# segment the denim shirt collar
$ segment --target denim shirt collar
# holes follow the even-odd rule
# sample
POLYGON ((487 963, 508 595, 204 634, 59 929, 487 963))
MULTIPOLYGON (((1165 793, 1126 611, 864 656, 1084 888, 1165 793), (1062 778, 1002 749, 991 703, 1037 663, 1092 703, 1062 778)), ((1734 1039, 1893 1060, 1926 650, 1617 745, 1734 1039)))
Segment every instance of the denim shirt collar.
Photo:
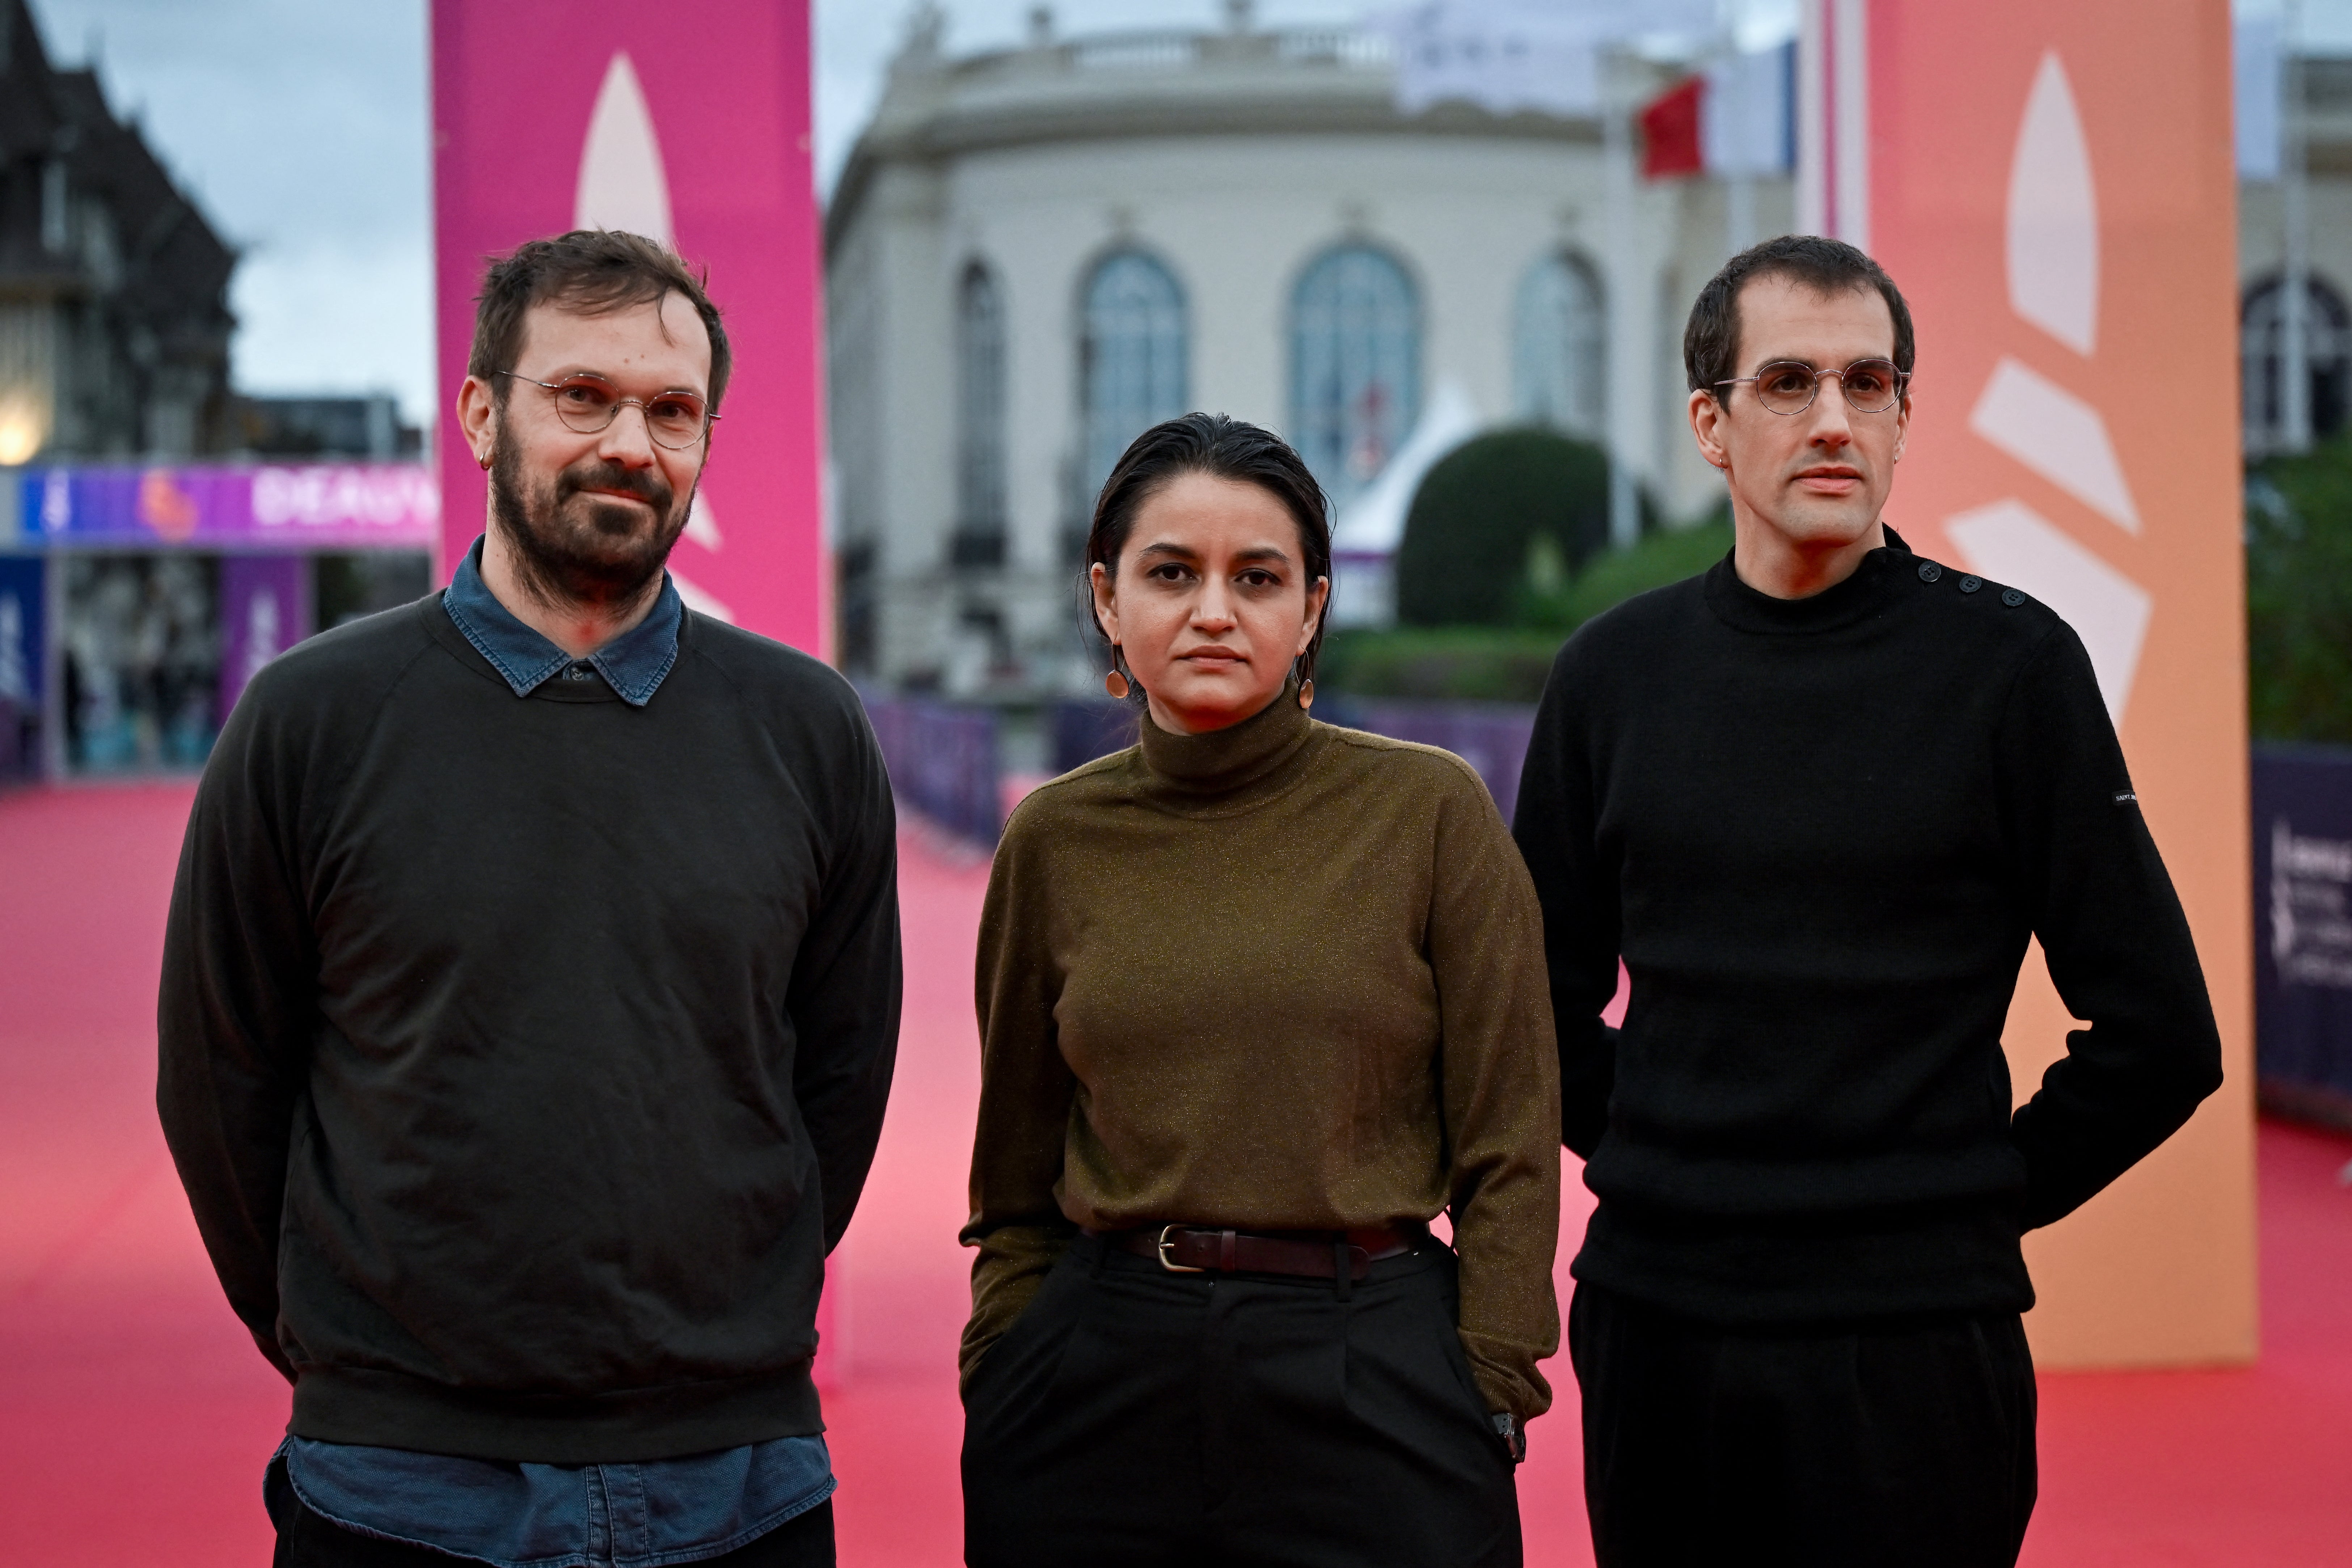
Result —
MULTIPOLYGON (((549 639, 514 616, 488 590, 478 567, 484 542, 479 537, 459 564, 442 603, 455 626, 503 678, 518 697, 525 697, 575 661, 549 639)), ((645 707, 676 662, 684 606, 677 589, 665 572, 661 591, 652 609, 641 622, 578 661, 592 666, 624 701, 634 707, 645 707)))

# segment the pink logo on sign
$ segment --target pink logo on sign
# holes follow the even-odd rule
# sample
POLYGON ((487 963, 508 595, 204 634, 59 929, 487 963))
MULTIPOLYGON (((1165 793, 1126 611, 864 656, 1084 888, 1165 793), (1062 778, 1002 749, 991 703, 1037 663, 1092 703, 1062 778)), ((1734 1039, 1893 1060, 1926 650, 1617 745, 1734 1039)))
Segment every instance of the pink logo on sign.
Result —
MULTIPOLYGON (((809 37, 805 0, 708 0, 695 8, 693 26, 647 31, 627 11, 535 0, 436 0, 433 7, 437 265, 443 393, 452 400, 463 376, 484 262, 526 241, 580 226, 625 229, 669 243, 709 279, 734 353, 734 373, 697 501, 669 565, 682 595, 695 609, 822 653, 827 568, 822 539, 817 213, 809 159, 809 37)), ((442 443, 445 570, 483 529, 486 483, 461 443, 442 443)))

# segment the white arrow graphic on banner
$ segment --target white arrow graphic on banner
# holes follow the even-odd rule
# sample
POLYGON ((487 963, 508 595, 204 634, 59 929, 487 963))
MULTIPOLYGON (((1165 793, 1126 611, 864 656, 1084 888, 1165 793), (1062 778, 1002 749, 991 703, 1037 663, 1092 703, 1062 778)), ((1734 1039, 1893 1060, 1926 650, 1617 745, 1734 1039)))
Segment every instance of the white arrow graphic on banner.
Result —
POLYGON ((2007 210, 2007 266, 2011 301, 2017 313, 2084 356, 2093 353, 2095 342, 2099 272, 2097 209, 2086 142, 2070 82, 2055 51, 2044 54, 2030 93, 2014 154, 2007 210))
MULTIPOLYGON (((664 163, 647 100, 627 52, 614 52, 593 108, 582 155, 575 198, 575 227, 625 230, 674 247, 671 208, 664 163)), ((724 542, 706 494, 698 489, 683 533, 709 552, 718 552, 724 542)), ((732 623, 733 614, 722 601, 688 581, 672 564, 669 574, 685 604, 698 612, 732 623)))
POLYGON ((2131 533, 2140 532, 2140 520, 2102 418, 2095 407, 2015 359, 2003 356, 1971 414, 1970 426, 1976 433, 2131 533))
POLYGON ((625 230, 667 245, 674 244, 670 205, 664 163, 646 100, 628 53, 619 50, 613 57, 593 106, 582 157, 576 191, 575 226, 625 230))
MULTIPOLYGON (((2042 57, 2021 123, 2009 192, 2006 240, 2010 300, 2016 314, 2086 356, 2095 345, 2100 260, 2097 205, 2085 138, 2067 76, 2055 50, 2042 57)), ((2021 500, 2010 498, 1947 519, 1947 533, 1975 571, 2032 591, 2069 623, 2084 643, 2110 716, 2121 724, 2154 606, 2148 592, 2021 500)), ((2011 356, 2001 357, 1970 415, 1970 428, 1979 437, 2127 532, 2139 534, 2141 521, 2103 416, 2092 404, 2011 356)))

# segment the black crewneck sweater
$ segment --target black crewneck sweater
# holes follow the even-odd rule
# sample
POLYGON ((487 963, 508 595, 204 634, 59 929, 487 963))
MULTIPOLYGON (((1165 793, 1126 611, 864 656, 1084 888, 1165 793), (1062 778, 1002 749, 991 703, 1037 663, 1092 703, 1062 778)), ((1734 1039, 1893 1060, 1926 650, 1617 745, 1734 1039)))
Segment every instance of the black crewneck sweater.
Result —
POLYGON ((579 1465, 668 1458, 823 1429, 811 1369, 823 1260, 851 1218, 877 1142, 894 1063, 900 990, 892 799, 877 746, 848 683, 811 657, 696 613, 683 616, 675 664, 641 708, 600 679, 550 679, 522 698, 454 625, 438 595, 310 639, 267 666, 236 704, 196 793, 168 921, 159 1008, 159 1111, 201 1232, 234 1309, 294 1388, 291 1432, 310 1438, 500 1460, 579 1465))
POLYGON ((1817 1323, 1920 1313, 2024 1310, 2033 1300, 2018 1238, 2073 1210, 2168 1136, 2221 1081, 2218 1034, 2187 923, 2142 816, 2086 654, 2071 627, 2031 597, 1916 557, 1891 531, 1850 578, 1817 596, 1780 601, 1744 585, 1726 558, 1705 574, 1632 600, 1580 628, 1558 656, 1528 755, 1514 827, 1542 900, 1562 1064, 1564 1142, 1582 1155, 1598 1206, 1573 1268, 1578 1278, 1685 1315, 1727 1326, 1817 1323), (2089 1022, 2015 1115, 2000 1037, 2029 936, 2038 936, 2070 1014, 2089 1022), (1622 1031, 1602 1026, 1622 953, 1632 984, 1622 1031))

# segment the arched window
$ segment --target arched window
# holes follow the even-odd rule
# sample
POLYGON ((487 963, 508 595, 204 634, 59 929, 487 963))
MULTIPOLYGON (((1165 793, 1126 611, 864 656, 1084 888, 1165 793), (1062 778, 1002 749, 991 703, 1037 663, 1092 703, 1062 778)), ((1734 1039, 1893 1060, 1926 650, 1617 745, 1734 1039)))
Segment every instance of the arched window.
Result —
POLYGON ((1338 507, 1345 504, 1375 478, 1411 432, 1417 418, 1420 390, 1420 321, 1416 289, 1402 267, 1383 251, 1352 243, 1328 250, 1306 268, 1295 289, 1292 303, 1291 434, 1299 451, 1338 507))
POLYGON ((1582 437, 1598 437, 1602 431, 1606 355, 1605 327, 1600 282, 1590 264, 1573 256, 1554 252, 1538 258, 1522 277, 1516 300, 1514 335, 1514 404, 1521 419, 1582 437))
POLYGON ((965 271, 959 289, 956 328, 957 467, 957 514, 950 556, 957 566, 996 566, 1003 563, 1007 520, 1005 476, 1005 330, 1000 292, 987 268, 976 260, 965 271))
POLYGON ((1138 435, 1153 425, 1186 412, 1188 405, 1188 328, 1184 299, 1175 278, 1162 263, 1141 251, 1125 250, 1103 258, 1089 275, 1083 292, 1080 388, 1084 428, 1083 493, 1076 510, 1085 514, 1118 457, 1138 435))
MULTIPOLYGON (((2242 384, 2244 444, 2249 457, 2281 449, 2286 444, 2285 361, 2282 316, 2285 297, 2284 278, 2273 277, 2247 289, 2242 308, 2242 384)), ((2342 433, 2352 412, 2352 314, 2339 292, 2319 279, 2306 276, 2303 333, 2307 373, 2308 419, 2312 438, 2322 439, 2342 433)))

